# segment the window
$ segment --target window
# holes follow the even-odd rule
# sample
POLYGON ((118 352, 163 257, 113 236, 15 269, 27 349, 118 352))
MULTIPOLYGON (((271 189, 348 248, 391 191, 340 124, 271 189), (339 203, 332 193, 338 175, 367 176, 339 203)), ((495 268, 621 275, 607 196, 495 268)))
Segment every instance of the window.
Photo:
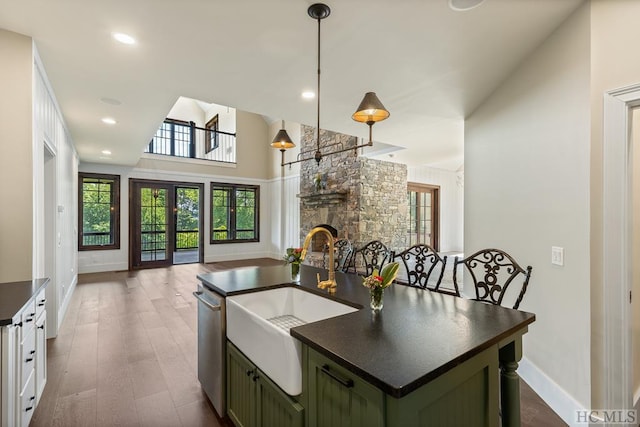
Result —
POLYGON ((421 243, 429 245, 437 251, 439 250, 439 187, 425 184, 408 183, 408 203, 410 215, 407 229, 408 235, 408 242, 410 246, 421 243))
POLYGON ((195 157, 195 145, 192 141, 194 141, 195 123, 171 119, 167 118, 162 124, 149 144, 145 152, 150 153, 167 155, 179 157, 195 157))
POLYGON ((211 243, 252 242, 259 242, 259 186, 216 183, 211 183, 211 243))
POLYGON ((120 249, 120 207, 120 177, 116 175, 110 175, 86 173, 79 173, 79 239, 78 250, 120 249))
POLYGON ((205 153, 208 153, 213 150, 217 148, 219 144, 218 139, 218 115, 216 114, 211 120, 206 123, 205 127, 206 131, 205 144, 205 153))

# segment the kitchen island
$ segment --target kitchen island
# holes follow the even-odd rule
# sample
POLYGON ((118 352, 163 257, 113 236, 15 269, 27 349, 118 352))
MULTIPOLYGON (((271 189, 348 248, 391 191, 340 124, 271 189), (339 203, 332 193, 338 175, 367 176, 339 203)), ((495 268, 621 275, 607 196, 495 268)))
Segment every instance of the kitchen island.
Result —
POLYGON ((198 275, 204 286, 225 297, 285 286, 299 286, 314 293, 360 308, 352 313, 292 328, 289 333, 303 343, 305 377, 302 394, 297 399, 306 412, 307 425, 323 425, 322 400, 330 385, 318 376, 329 371, 330 380, 354 390, 353 381, 345 378, 345 373, 353 375, 368 388, 365 393, 373 397, 365 411, 370 414, 375 414, 381 425, 423 425, 424 416, 438 424, 498 426, 501 400, 503 425, 519 426, 519 380, 515 372, 522 353, 522 336, 536 317, 532 314, 395 284, 385 290, 383 311, 375 314, 369 307, 369 292, 361 284, 362 279, 357 275, 336 273, 337 291, 332 295, 316 287, 316 273, 326 278, 326 271, 302 265, 300 284, 290 284, 290 269, 285 266, 242 269, 198 275))

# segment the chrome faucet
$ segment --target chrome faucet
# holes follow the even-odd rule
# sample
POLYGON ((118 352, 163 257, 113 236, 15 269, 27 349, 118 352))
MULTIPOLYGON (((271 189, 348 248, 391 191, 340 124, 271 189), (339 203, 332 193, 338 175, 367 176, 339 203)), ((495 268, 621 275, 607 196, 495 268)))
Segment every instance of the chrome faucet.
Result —
POLYGON ((330 292, 335 292, 337 285, 335 279, 334 249, 334 238, 330 231, 323 227, 314 227, 306 236, 303 245, 303 249, 300 258, 300 262, 305 259, 312 237, 319 232, 325 233, 328 237, 329 253, 329 268, 328 279, 320 282, 319 274, 317 275, 318 285, 319 288, 326 289, 330 292))

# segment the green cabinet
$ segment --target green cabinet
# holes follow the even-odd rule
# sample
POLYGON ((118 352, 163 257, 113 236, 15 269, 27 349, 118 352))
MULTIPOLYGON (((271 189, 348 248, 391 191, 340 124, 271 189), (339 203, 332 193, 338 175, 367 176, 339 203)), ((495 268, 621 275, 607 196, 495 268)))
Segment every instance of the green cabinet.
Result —
POLYGON ((306 390, 308 394, 307 405, 307 427, 381 427, 385 425, 384 410, 385 397, 382 391, 313 350, 308 349, 307 372, 307 383, 306 390))
POLYGON ((262 372, 234 346, 228 341, 227 352, 227 409, 228 415, 236 427, 304 427, 304 410, 301 405, 285 393, 262 372))

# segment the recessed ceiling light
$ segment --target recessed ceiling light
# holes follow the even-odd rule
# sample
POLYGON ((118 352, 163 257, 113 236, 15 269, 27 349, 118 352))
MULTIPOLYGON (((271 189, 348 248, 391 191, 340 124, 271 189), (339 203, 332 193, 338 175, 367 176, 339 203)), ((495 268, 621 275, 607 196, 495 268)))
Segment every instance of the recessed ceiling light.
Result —
POLYGON ((117 123, 116 120, 110 117, 106 117, 101 119, 103 123, 111 125, 115 125, 117 123))
POLYGON ((311 99, 315 98, 315 93, 312 91, 305 91, 302 93, 302 97, 305 99, 311 99))
POLYGON ((100 101, 106 104, 117 106, 122 104, 122 102, 114 98, 105 97, 101 97, 103 98, 100 98, 100 101))
POLYGON ((449 4, 450 8, 456 11, 465 11, 470 10, 477 7, 485 1, 483 0, 449 0, 449 4))
POLYGON ((110 150, 102 150, 101 153, 105 155, 110 155, 112 154, 110 150))
POLYGON ((135 44, 136 42, 135 38, 129 35, 124 33, 119 33, 117 32, 112 34, 113 38, 117 41, 124 44, 131 45, 135 44))

